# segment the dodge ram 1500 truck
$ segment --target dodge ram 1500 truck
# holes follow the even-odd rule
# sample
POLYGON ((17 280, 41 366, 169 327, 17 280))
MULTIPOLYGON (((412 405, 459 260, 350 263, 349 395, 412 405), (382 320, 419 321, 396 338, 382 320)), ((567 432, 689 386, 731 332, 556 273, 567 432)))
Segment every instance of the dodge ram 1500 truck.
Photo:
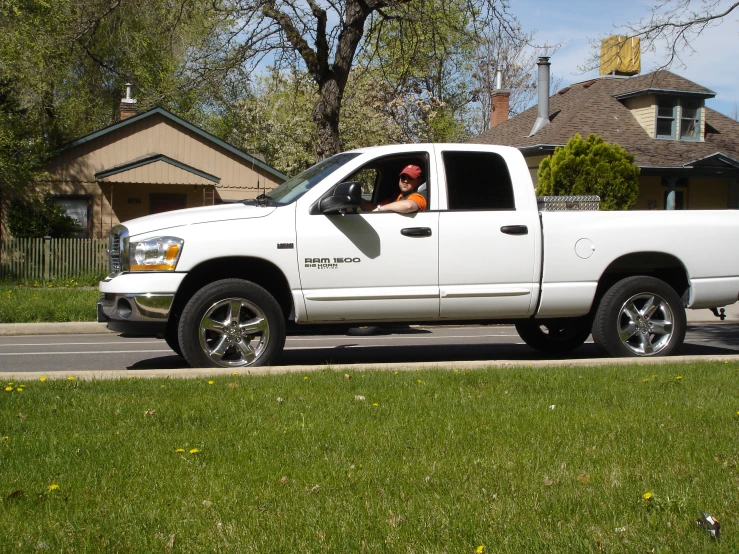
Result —
POLYGON ((519 150, 507 147, 455 144, 419 144, 374 147, 339 153, 253 200, 170 212, 139 218, 113 228, 109 237, 110 275, 100 283, 99 320, 107 322, 110 329, 133 334, 159 334, 194 367, 240 367, 272 364, 283 348, 289 326, 337 323, 365 325, 391 322, 438 323, 468 321, 513 322, 525 343, 544 352, 562 353, 580 346, 591 333, 598 348, 611 356, 662 356, 674 353, 684 340, 687 308, 712 308, 736 302, 739 295, 739 225, 735 211, 698 211, 540 212, 528 168, 519 150), (428 209, 414 213, 364 212, 359 209, 362 197, 376 203, 397 196, 399 170, 411 163, 422 167, 428 209))

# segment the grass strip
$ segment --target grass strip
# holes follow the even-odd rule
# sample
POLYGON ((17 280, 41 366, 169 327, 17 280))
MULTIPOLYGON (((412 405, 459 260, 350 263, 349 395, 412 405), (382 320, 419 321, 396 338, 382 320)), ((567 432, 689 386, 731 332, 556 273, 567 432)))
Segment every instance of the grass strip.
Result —
POLYGON ((0 286, 0 323, 70 322, 77 321, 96 321, 96 304, 100 293, 95 289, 71 287, 67 288, 49 288, 18 286, 0 286))
POLYGON ((16 552, 471 552, 736 552, 739 548, 739 440, 739 363, 730 362, 633 366, 483 369, 474 371, 334 372, 257 377, 238 376, 191 380, 133 379, 114 381, 52 381, 6 384, 0 395, 0 464, 2 468, 0 550, 16 552), (695 524, 701 510, 720 520, 723 534, 718 541, 695 524))

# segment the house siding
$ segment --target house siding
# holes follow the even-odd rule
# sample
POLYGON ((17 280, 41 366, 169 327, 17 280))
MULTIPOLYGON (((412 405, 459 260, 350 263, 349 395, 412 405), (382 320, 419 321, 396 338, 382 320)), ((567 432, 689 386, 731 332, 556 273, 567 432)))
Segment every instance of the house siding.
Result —
MULTIPOLYGON (((95 182, 95 174, 150 155, 161 154, 191 166, 201 171, 220 178, 216 190, 224 189, 225 199, 254 197, 265 189, 269 191, 281 183, 278 178, 255 165, 250 167, 248 161, 210 142, 193 132, 180 126, 158 113, 63 152, 52 161, 48 169, 51 181, 95 182)), ((162 170, 157 163, 139 167, 136 176, 137 182, 148 183, 162 182, 162 170)), ((176 168, 170 165, 170 169, 165 169, 172 175, 176 168)))
POLYGON ((47 168, 49 176, 44 188, 56 195, 88 195, 92 197, 92 238, 105 238, 113 226, 126 220, 150 214, 150 194, 186 194, 187 207, 197 207, 217 201, 232 201, 256 197, 260 193, 271 190, 282 182, 278 176, 158 112, 127 125, 104 132, 65 150, 52 159, 47 168), (170 161, 162 159, 125 169, 126 165, 149 158, 156 155, 166 156, 170 161), (99 179, 95 175, 116 168, 122 169, 99 179), (172 161, 188 167, 176 166, 172 161))
POLYGON ((655 137, 656 95, 646 95, 629 99, 623 102, 631 112, 636 121, 645 131, 649 137, 655 137))

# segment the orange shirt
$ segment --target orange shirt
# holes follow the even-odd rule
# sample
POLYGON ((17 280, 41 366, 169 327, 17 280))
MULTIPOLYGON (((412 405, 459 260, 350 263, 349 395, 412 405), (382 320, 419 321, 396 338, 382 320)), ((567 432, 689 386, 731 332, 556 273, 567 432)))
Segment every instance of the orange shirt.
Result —
MULTIPOLYGON (((426 199, 421 193, 414 192, 405 197, 404 197, 402 193, 398 195, 395 201, 398 201, 406 199, 414 202, 419 206, 419 211, 424 211, 427 207, 427 203, 426 199)), ((381 207, 388 204, 393 201, 388 199, 380 203, 381 207)))

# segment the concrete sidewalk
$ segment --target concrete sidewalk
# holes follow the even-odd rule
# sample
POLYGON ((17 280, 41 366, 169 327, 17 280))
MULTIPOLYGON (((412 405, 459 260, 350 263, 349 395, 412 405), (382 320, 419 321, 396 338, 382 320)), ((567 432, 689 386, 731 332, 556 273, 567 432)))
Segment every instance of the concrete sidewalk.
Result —
MULTIPOLYGON (((0 336, 43 335, 62 335, 95 334, 116 333, 107 329, 105 323, 89 322, 66 322, 62 323, 31 323, 9 324, 0 324, 0 336)), ((710 310, 687 310, 688 323, 721 323, 720 319, 715 316, 710 310)), ((739 323, 739 302, 725 308, 726 316, 725 323, 739 323)), ((428 324, 433 327, 433 322, 428 324)))

